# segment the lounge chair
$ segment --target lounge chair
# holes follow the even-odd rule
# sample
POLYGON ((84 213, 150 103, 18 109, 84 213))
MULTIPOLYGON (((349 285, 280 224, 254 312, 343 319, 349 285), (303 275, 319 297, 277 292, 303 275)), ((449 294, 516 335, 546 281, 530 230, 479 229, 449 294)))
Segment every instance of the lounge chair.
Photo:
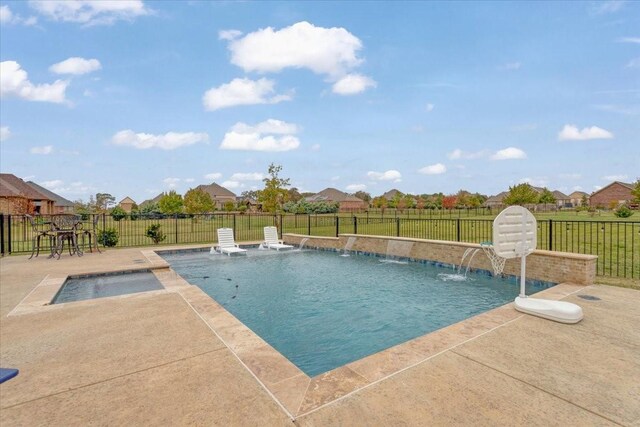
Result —
POLYGON ((263 245, 270 249, 274 249, 278 250, 283 249, 290 249, 294 246, 285 244, 282 240, 278 239, 277 228, 274 226, 268 226, 264 228, 264 241, 263 245))
POLYGON ((229 228, 221 228, 217 229, 218 245, 214 248, 220 252, 220 253, 230 255, 234 253, 245 253, 246 255, 247 250, 240 248, 235 242, 233 233, 233 229, 229 228))

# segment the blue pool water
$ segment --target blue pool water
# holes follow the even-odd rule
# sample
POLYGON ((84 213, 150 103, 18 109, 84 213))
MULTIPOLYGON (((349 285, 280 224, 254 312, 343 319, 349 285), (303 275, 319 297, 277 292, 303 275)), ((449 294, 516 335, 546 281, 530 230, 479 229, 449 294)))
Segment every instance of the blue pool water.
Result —
MULTIPOLYGON (((403 264, 381 262, 380 258, 362 255, 343 257, 334 252, 322 252, 313 250, 284 252, 251 250, 247 256, 228 256, 194 252, 162 255, 177 273, 191 283, 198 286, 308 375, 315 376, 345 364, 512 301, 517 296, 519 289, 516 279, 493 278, 484 274, 470 273, 466 280, 458 280, 451 269, 411 262, 403 264)), ((532 284, 527 291, 534 292, 550 285, 539 284, 534 288, 532 284)))
POLYGON ((165 289, 152 272, 148 271, 137 271, 135 272, 121 272, 73 277, 68 278, 52 302, 54 304, 85 300, 148 291, 152 290, 165 289))

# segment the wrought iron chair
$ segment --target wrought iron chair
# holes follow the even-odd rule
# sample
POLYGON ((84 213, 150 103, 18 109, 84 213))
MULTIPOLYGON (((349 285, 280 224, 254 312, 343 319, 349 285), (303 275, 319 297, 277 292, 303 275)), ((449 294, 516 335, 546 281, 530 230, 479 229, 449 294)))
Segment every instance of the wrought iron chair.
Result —
POLYGON ((79 257, 83 254, 77 243, 77 236, 78 232, 81 227, 80 219, 77 215, 64 214, 60 215, 54 215, 52 218, 52 227, 51 232, 55 237, 56 244, 50 258, 56 255, 60 258, 64 245, 65 239, 69 244, 69 252, 72 256, 75 252, 79 257))
POLYGON ((101 252, 98 246, 97 229, 97 225, 100 218, 99 214, 93 214, 91 222, 91 228, 85 229, 83 224, 83 228, 80 231, 82 235, 83 241, 83 246, 84 248, 85 237, 88 237, 89 241, 89 246, 90 252, 93 252, 93 246, 100 254, 101 252))
POLYGON ((41 238, 45 237, 49 238, 50 244, 51 249, 53 249, 53 239, 54 235, 51 233, 50 224, 45 222, 38 223, 34 217, 30 215, 25 215, 29 222, 32 228, 33 234, 32 247, 32 251, 31 255, 29 259, 33 258, 34 253, 36 257, 39 255, 41 238))

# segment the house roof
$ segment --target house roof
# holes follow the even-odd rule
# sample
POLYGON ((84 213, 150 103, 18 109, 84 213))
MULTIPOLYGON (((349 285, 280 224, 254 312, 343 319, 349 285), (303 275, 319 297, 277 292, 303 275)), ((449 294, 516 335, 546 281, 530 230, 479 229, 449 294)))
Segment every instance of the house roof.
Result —
POLYGON ((628 189, 633 190, 635 186, 635 184, 630 183, 626 183, 619 181, 613 181, 613 182, 602 188, 598 190, 593 192, 591 195, 592 196, 599 193, 612 186, 616 184, 618 184, 628 188, 628 189))
POLYGON ((118 203, 119 204, 127 203, 131 204, 135 204, 136 202, 134 200, 127 196, 118 203))
POLYGON ((485 203, 490 202, 501 202, 508 193, 509 192, 504 191, 500 193, 499 193, 496 195, 490 197, 485 200, 485 203))
POLYGON ((150 204, 157 204, 160 200, 165 194, 165 192, 162 192, 155 197, 151 199, 148 199, 142 202, 142 203, 138 206, 143 207, 150 204))
POLYGON ((29 181, 25 183, 40 193, 48 197, 49 199, 54 201, 54 205, 62 207, 70 207, 74 206, 74 202, 70 201, 55 193, 43 187, 32 181, 29 181))
POLYGON ((557 199, 555 200, 569 199, 570 197, 563 193, 557 190, 553 191, 552 192, 553 196, 557 199))
POLYGON ((51 199, 26 183, 18 177, 12 174, 0 174, 0 197, 24 197, 33 200, 51 200, 51 199))
POLYGON ((219 185, 214 182, 208 185, 200 185, 195 187, 204 191, 210 195, 212 199, 222 198, 223 197, 236 198, 236 194, 232 192, 226 188, 219 185))
POLYGON ((581 191, 574 191, 568 196, 571 198, 581 198, 584 196, 588 196, 588 193, 581 191))
POLYGON ((328 202, 344 202, 348 201, 361 202, 365 203, 363 200, 357 197, 348 194, 334 188, 326 188, 320 192, 306 198, 305 199, 306 201, 313 202, 327 201, 328 202))
POLYGON ((388 200, 392 200, 397 194, 403 195, 404 193, 396 189, 392 189, 388 191, 381 196, 382 197, 388 200))

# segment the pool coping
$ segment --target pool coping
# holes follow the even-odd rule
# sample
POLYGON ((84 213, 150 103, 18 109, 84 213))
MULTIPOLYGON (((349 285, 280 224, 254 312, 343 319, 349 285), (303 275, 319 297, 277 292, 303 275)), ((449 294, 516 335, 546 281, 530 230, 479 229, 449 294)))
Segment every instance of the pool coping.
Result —
MULTIPOLYGON (((362 358, 311 378, 196 285, 175 289, 216 335, 286 412, 294 420, 340 400, 363 389, 385 380, 454 348, 528 315, 516 311, 512 302, 362 358)), ((556 300, 562 299, 585 288, 581 285, 562 283, 536 293, 535 296, 556 300)), ((178 272, 170 271, 179 277, 178 272)))
MULTIPOLYGON (((155 295, 174 293, 180 295, 196 314, 224 344, 292 420, 339 401, 352 394, 385 380, 485 334, 528 315, 516 311, 512 302, 365 357, 314 377, 308 376, 284 356, 198 287, 183 279, 158 253, 173 251, 170 249, 157 248, 140 250, 148 262, 138 268, 114 269, 90 272, 86 274, 108 274, 116 272, 152 271, 165 289, 57 304, 50 303, 70 275, 52 274, 46 276, 7 316, 13 316, 62 309, 71 305, 91 304, 99 300, 110 300, 135 297, 140 294, 155 295)), ((563 283, 536 293, 535 296, 558 300, 580 291, 587 286, 563 283)), ((203 246, 179 247, 180 252, 185 250, 202 251, 203 246)))

